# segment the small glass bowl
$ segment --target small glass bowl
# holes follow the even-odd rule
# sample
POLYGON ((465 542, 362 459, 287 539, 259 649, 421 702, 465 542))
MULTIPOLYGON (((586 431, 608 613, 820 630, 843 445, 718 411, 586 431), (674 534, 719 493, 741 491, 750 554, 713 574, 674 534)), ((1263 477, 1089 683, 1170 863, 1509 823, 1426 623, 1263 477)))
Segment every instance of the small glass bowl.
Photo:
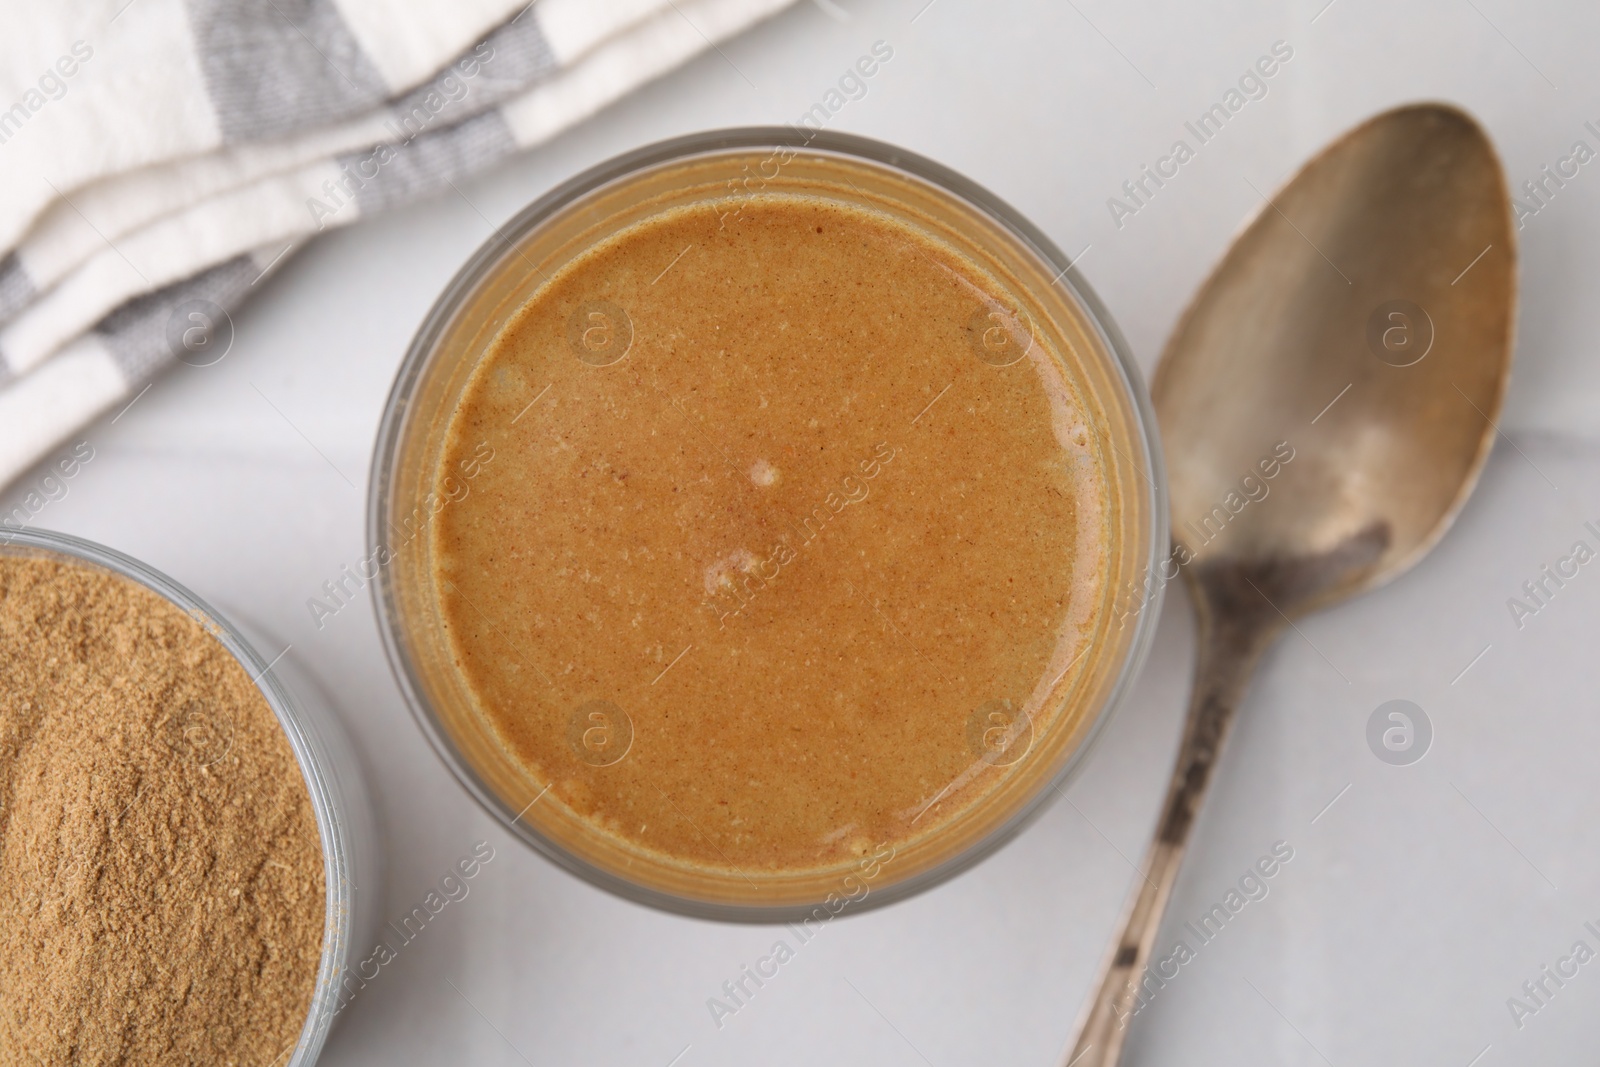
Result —
POLYGON ((0 538, 0 554, 51 558, 120 576, 155 592, 196 620, 235 658, 254 681, 282 727, 304 777, 321 841, 325 876, 325 918, 322 951, 310 1010, 287 1067, 309 1067, 316 1062, 341 1006, 341 983, 348 983, 351 964, 359 947, 369 942, 378 918, 379 856, 373 813, 360 765, 349 739, 316 688, 285 655, 269 663, 234 625, 189 590, 148 565, 94 542, 50 530, 6 530, 0 538), (291 675, 295 684, 285 684, 282 675, 291 675))
POLYGON ((476 252, 440 296, 413 339, 383 413, 369 486, 368 539, 378 571, 373 585, 379 629, 396 678, 425 737, 470 794, 515 835, 563 868, 628 899, 698 918, 759 922, 799 921, 845 898, 852 912, 898 900, 945 880, 986 856, 1025 826, 1078 767, 1113 709, 1126 694, 1150 644, 1162 594, 1159 565, 1169 546, 1165 484, 1154 416, 1138 371, 1110 317, 1066 258, 1042 233, 990 193, 943 166, 889 145, 853 136, 785 127, 710 131, 641 148, 580 174, 522 210, 476 252), (433 483, 452 413, 473 372, 505 325, 562 267, 639 218, 689 204, 738 211, 740 198, 814 189, 821 181, 842 201, 881 204, 980 250, 1055 346, 1071 349, 1079 363, 1066 372, 1104 416, 1094 448, 1105 477, 1110 551, 1090 657, 1059 689, 1066 727, 1048 729, 1029 769, 1012 777, 979 816, 960 816, 908 844, 881 875, 871 862, 866 893, 853 872, 777 877, 746 893, 747 877, 712 876, 601 840, 605 835, 551 802, 527 814, 546 790, 492 737, 455 665, 432 590, 432 516, 444 504, 433 483))

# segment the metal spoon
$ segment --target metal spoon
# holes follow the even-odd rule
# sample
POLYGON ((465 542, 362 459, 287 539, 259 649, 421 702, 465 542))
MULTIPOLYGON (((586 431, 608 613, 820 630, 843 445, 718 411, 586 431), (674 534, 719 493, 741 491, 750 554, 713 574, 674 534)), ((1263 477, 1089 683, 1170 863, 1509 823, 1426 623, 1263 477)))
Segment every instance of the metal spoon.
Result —
POLYGON ((1188 579, 1199 622, 1196 683, 1171 782, 1139 881, 1065 1062, 1075 1067, 1108 1067, 1118 1061, 1132 1011, 1144 997, 1153 945, 1195 819, 1234 714, 1259 656, 1295 618, 1380 584, 1413 565, 1439 539, 1463 504, 1490 450, 1510 365, 1515 297, 1515 247, 1506 178, 1481 127, 1458 109, 1429 104, 1391 110, 1352 130, 1313 159, 1253 220, 1198 292, 1167 345, 1153 387, 1170 479, 1175 552, 1162 577, 1181 567, 1188 579))

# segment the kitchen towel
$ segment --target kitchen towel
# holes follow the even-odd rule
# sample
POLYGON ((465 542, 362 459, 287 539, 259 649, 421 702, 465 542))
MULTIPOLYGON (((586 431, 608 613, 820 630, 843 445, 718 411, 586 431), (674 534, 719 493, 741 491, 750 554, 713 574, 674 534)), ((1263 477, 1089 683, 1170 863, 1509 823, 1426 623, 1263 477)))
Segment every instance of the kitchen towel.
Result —
POLYGON ((509 155, 546 140, 638 86, 788 5, 789 0, 415 0, 399 10, 373 0, 123 0, 36 6, 0 0, 16 35, 0 35, 0 488, 79 427, 134 395, 174 358, 204 363, 219 323, 316 233, 428 195, 454 192, 457 182, 509 155))

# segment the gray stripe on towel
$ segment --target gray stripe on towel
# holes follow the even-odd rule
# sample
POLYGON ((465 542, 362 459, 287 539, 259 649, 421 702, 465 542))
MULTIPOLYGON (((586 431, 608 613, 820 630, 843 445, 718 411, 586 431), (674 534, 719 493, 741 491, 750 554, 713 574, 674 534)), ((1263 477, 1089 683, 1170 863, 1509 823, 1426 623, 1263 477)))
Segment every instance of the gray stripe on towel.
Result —
POLYGON ((16 254, 13 250, 0 260, 0 323, 8 321, 26 306, 37 292, 16 254))
POLYGON ((395 100, 389 107, 397 125, 407 131, 399 136, 410 138, 430 126, 461 121, 522 93, 558 69, 557 61, 537 21, 530 11, 525 12, 495 30, 486 39, 460 54, 435 77, 395 100))
POLYGON ((93 331, 105 343, 129 385, 136 385, 175 359, 182 350, 178 345, 185 329, 199 323, 214 331, 215 341, 232 344, 232 324, 226 313, 240 305, 261 269, 252 256, 245 253, 187 279, 130 300, 103 318, 93 331), (191 313, 201 314, 202 319, 189 319, 191 313))
POLYGON ((188 0, 189 19, 207 89, 225 143, 264 139, 327 124, 375 108, 388 96, 388 89, 331 0, 188 0))
POLYGON ((362 215, 371 214, 450 189, 450 184, 466 178, 516 151, 516 143, 499 110, 493 110, 447 128, 421 133, 414 138, 339 157, 336 162, 354 190, 362 215))

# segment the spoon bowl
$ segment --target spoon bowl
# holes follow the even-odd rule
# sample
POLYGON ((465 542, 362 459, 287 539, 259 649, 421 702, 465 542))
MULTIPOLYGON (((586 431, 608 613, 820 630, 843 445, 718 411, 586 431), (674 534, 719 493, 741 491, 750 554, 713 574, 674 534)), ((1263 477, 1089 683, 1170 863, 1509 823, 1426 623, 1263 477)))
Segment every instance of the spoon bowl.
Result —
POLYGON ((1356 539, 1387 538, 1381 552, 1300 610, 1380 584, 1405 569, 1436 543, 1465 499, 1491 447, 1507 376, 1513 326, 1515 249, 1508 190, 1492 146, 1473 119, 1451 106, 1419 105, 1387 112, 1352 130, 1316 157, 1255 217, 1196 295, 1168 343, 1152 387, 1167 456, 1175 539, 1198 561, 1318 556, 1356 539), (1278 458, 1282 472, 1268 481, 1260 464, 1278 458), (1239 484, 1251 475, 1272 499, 1250 500, 1263 489, 1239 484), (1249 502, 1236 516, 1229 508, 1228 494, 1249 502))
POLYGON ((1109 1067, 1119 1060, 1134 1002, 1146 992, 1148 962, 1194 821, 1255 662, 1292 619, 1386 581, 1412 565, 1441 537, 1465 501, 1491 449, 1510 367, 1515 303, 1515 242, 1507 183, 1492 145, 1473 119, 1451 106, 1425 103, 1385 112, 1347 133, 1307 164, 1252 220, 1198 292, 1166 346, 1152 387, 1169 472, 1174 551, 1160 578, 1180 569, 1190 584, 1199 622, 1196 682, 1169 789, 1145 863, 1065 1062, 1073 1067, 1109 1067))

